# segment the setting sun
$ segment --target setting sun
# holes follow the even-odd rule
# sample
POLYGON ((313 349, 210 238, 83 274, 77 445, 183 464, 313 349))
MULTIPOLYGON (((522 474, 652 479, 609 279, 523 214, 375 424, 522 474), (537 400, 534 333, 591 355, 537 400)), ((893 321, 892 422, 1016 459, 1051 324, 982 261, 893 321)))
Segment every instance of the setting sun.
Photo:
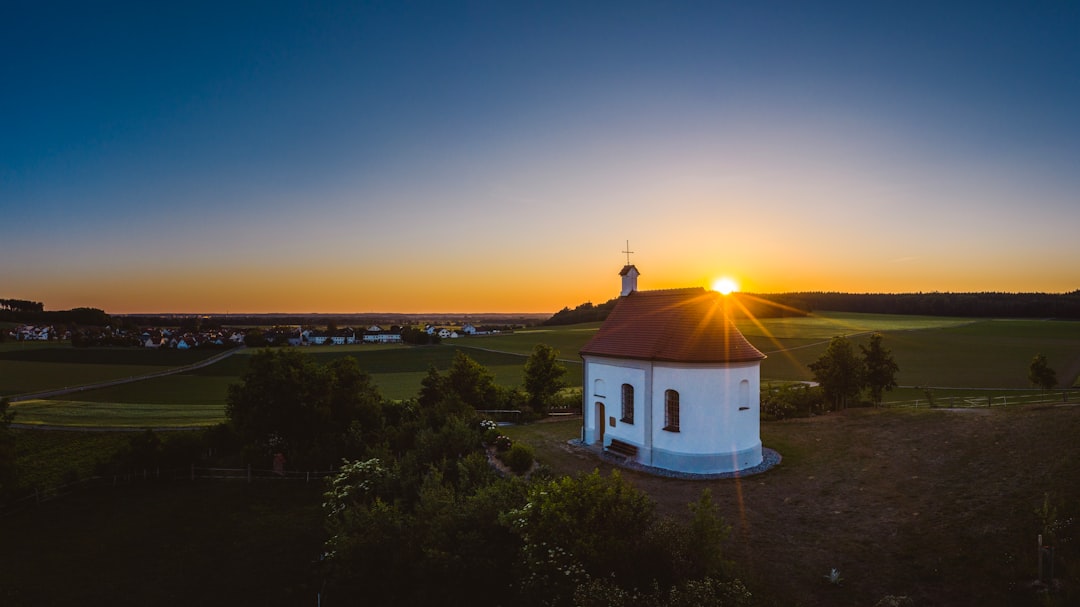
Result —
POLYGON ((725 295, 738 291, 738 284, 733 279, 726 277, 722 277, 715 280, 712 285, 713 290, 725 295))

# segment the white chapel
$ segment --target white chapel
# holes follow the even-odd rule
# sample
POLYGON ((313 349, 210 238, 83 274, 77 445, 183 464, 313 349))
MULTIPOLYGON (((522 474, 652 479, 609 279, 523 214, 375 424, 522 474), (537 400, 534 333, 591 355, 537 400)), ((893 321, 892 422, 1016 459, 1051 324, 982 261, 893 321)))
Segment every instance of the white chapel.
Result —
POLYGON ((762 463, 759 402, 760 364, 766 356, 749 343, 724 313, 724 295, 701 288, 637 291, 638 269, 628 263, 621 271, 623 291, 614 308, 593 338, 579 351, 584 362, 582 442, 616 454, 643 465, 671 471, 701 474, 729 473, 752 468, 762 463))

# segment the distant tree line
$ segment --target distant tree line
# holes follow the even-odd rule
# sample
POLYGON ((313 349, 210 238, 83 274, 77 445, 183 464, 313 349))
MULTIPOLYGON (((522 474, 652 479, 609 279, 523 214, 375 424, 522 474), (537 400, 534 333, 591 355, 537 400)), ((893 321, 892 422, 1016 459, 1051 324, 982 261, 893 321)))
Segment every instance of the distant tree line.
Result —
MULTIPOLYGON (((770 318, 796 316, 805 316, 806 312, 801 309, 779 304, 762 296, 739 293, 733 293, 722 300, 729 315, 736 318, 748 317, 759 318, 770 318)), ((565 307, 540 324, 549 326, 604 321, 618 302, 618 297, 598 305, 586 302, 573 309, 565 307)))
POLYGON ((13 299, 0 299, 0 310, 16 312, 43 312, 43 303, 25 300, 13 299))
MULTIPOLYGON (((734 293, 726 298, 728 314, 734 317, 772 318, 779 317, 802 316, 814 311, 829 311, 913 315, 971 317, 1080 319, 1080 290, 1064 294, 983 292, 979 293, 951 293, 859 294, 832 292, 798 292, 775 294, 734 293)), ((543 325, 561 325, 603 321, 614 307, 617 298, 599 305, 587 302, 572 309, 565 307, 543 323, 543 325)))
POLYGON ((1064 294, 983 292, 979 293, 946 293, 942 292, 891 294, 856 294, 832 292, 803 292, 776 294, 761 294, 753 296, 785 307, 808 311, 826 310, 831 311, 915 315, 977 317, 1022 318, 1051 318, 1080 319, 1080 290, 1064 294))
POLYGON ((45 324, 62 325, 71 324, 93 326, 99 326, 114 325, 114 320, 102 310, 94 308, 81 307, 63 311, 19 310, 4 308, 0 309, 0 321, 14 322, 28 324, 45 324))

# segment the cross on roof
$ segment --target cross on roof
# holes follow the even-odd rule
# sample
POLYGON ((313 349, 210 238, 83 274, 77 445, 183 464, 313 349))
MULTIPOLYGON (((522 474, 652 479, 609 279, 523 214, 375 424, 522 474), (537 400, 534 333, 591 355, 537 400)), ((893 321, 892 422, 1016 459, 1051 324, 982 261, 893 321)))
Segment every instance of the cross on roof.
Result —
POLYGON ((631 265, 630 262, 630 255, 634 252, 630 250, 629 249, 629 242, 627 239, 626 244, 626 250, 621 251, 627 255, 627 260, 626 265, 631 265))

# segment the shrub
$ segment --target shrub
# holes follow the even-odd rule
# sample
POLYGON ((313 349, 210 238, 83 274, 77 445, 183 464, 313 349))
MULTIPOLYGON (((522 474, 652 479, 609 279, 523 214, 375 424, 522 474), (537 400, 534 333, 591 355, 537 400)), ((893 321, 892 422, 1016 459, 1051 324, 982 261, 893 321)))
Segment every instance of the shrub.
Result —
POLYGON ((502 435, 497 435, 494 440, 493 443, 497 451, 504 452, 510 449, 512 445, 512 440, 508 436, 502 435))
POLYGON ((767 421, 772 421, 794 417, 804 417, 824 411, 824 391, 819 387, 814 387, 804 384, 787 384, 776 388, 769 386, 763 386, 761 392, 761 418, 767 421))
POLYGON ((503 461, 508 465, 513 472, 520 475, 531 469, 534 461, 534 457, 533 450, 528 445, 521 443, 515 443, 502 457, 503 461))

